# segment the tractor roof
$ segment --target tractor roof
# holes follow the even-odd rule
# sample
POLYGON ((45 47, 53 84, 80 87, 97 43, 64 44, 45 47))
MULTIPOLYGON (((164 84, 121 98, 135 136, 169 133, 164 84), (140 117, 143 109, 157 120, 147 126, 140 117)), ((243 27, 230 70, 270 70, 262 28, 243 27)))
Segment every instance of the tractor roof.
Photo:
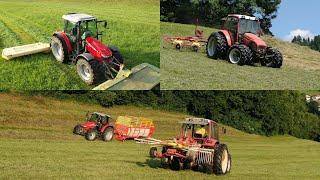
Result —
POLYGON ((258 18, 250 16, 237 14, 231 14, 227 16, 230 17, 236 17, 240 19, 244 19, 256 21, 259 20, 258 18))
POLYGON ((188 117, 190 118, 186 118, 185 121, 180 122, 180 123, 184 124, 188 124, 203 125, 208 125, 210 121, 211 122, 215 122, 213 121, 208 119, 202 118, 198 118, 188 117))
POLYGON ((110 118, 110 116, 106 114, 97 112, 93 112, 92 114, 96 114, 100 116, 106 116, 110 118))
POLYGON ((63 19, 71 22, 75 24, 76 23, 80 21, 88 21, 96 19, 96 18, 90 15, 77 13, 69 13, 71 14, 63 15, 62 17, 63 19))

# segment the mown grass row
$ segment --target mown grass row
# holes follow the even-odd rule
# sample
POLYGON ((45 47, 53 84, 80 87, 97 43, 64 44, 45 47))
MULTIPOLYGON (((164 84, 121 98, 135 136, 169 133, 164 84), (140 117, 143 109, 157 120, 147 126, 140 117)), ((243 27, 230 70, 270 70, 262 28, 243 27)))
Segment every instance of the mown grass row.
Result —
POLYGON ((320 147, 319 143, 287 136, 267 137, 247 134, 229 127, 226 134, 221 134, 222 142, 227 144, 233 157, 233 164, 231 173, 227 177, 211 175, 192 171, 173 171, 161 168, 159 160, 148 158, 149 145, 137 145, 131 141, 120 142, 114 141, 106 143, 101 141, 89 142, 82 137, 72 135, 73 126, 84 121, 86 112, 98 111, 109 114, 113 117, 124 115, 142 116, 153 119, 156 126, 155 138, 162 139, 175 137, 179 133, 180 127, 178 122, 189 115, 178 113, 155 110, 143 107, 123 106, 104 108, 97 105, 81 103, 68 100, 56 100, 52 98, 20 96, 19 94, 1 94, 0 95, 0 146, 1 160, 0 167, 2 171, 0 179, 22 178, 31 179, 63 178, 74 179, 82 178, 113 179, 210 179, 290 179, 317 179, 320 175, 319 153, 320 147))
MULTIPOLYGON (((281 41, 277 39, 269 37, 262 37, 269 45, 280 49, 284 57, 284 66, 280 69, 275 69, 262 67, 244 66, 239 66, 230 64, 226 61, 222 60, 213 60, 206 57, 205 51, 205 47, 198 53, 191 52, 190 50, 184 49, 180 52, 175 50, 174 47, 162 42, 161 51, 161 89, 178 89, 182 90, 191 89, 198 89, 202 90, 217 89, 231 90, 229 89, 258 90, 275 89, 279 90, 288 89, 320 89, 320 53, 304 47, 281 41)), ((187 25, 168 23, 161 23, 161 32, 162 36, 166 35, 177 36, 189 36, 194 34, 194 25, 187 25)), ((218 31, 215 29, 200 27, 204 32, 207 37, 213 32, 218 31)))
MULTIPOLYGON (((147 62, 156 66, 160 66, 159 43, 159 26, 158 1, 152 1, 146 0, 136 3, 126 0, 116 1, 75 1, 71 0, 65 1, 56 1, 52 0, 44 1, 27 1, 15 0, 13 1, 0 1, 0 20, 5 25, 2 25, 3 29, 12 33, 2 33, 2 49, 8 47, 23 44, 34 43, 39 41, 44 42, 49 42, 52 33, 63 28, 62 15, 71 12, 79 12, 91 14, 101 19, 106 19, 109 24, 109 29, 104 30, 103 42, 109 44, 118 46, 124 56, 126 65, 129 69, 141 63, 147 62), (5 43, 3 39, 6 39, 5 43)), ((21 90, 28 89, 90 89, 94 87, 87 86, 81 81, 72 65, 62 65, 54 61, 51 55, 43 55, 39 54, 21 58, 8 62, 0 58, 0 67, 2 70, 0 76, 5 78, 1 80, 0 89, 17 89, 21 90)))

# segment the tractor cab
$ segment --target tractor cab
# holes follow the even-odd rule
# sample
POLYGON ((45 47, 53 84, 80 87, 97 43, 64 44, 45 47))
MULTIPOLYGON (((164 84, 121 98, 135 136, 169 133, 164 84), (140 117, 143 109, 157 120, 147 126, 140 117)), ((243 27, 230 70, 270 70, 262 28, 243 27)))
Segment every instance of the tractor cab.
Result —
POLYGON ((183 141, 188 139, 190 142, 190 138, 193 141, 198 142, 196 143, 201 144, 206 147, 213 147, 219 140, 219 133, 218 124, 212 120, 201 118, 186 118, 185 121, 181 122, 182 124, 182 128, 180 137, 178 139, 183 141))
POLYGON ((64 31, 72 43, 73 49, 77 49, 78 51, 79 52, 84 51, 83 50, 85 46, 85 42, 86 38, 91 37, 98 39, 102 34, 102 32, 99 32, 98 28, 98 24, 100 23, 104 23, 104 27, 106 28, 107 26, 107 22, 105 21, 98 21, 96 17, 89 15, 85 14, 69 13, 71 14, 63 15, 64 25, 64 31))
POLYGON ((109 123, 109 121, 111 118, 110 116, 102 113, 97 112, 93 112, 95 113, 87 114, 87 120, 88 122, 92 122, 97 124, 101 124, 104 125, 109 123))
POLYGON ((232 42, 240 42, 245 33, 250 33, 259 36, 263 33, 262 32, 258 18, 244 15, 239 15, 234 14, 230 15, 227 15, 229 16, 223 20, 225 21, 222 29, 227 31, 231 34, 232 42))

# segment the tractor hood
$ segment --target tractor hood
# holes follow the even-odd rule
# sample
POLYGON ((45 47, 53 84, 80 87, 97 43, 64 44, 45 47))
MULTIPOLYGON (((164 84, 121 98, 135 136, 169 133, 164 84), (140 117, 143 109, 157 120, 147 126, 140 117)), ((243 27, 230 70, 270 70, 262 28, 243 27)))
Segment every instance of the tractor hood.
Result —
POLYGON ((245 33, 244 36, 244 40, 245 44, 251 44, 253 42, 256 46, 257 47, 260 49, 263 48, 267 48, 267 45, 261 38, 254 34, 250 33, 245 33))
POLYGON ((87 121, 86 123, 81 124, 82 127, 86 129, 90 129, 95 127, 96 125, 96 123, 91 121, 87 121))
POLYGON ((102 60, 110 57, 111 55, 112 57, 112 51, 107 46, 103 44, 98 40, 92 37, 88 37, 87 39, 86 37, 86 47, 87 51, 89 51, 91 55, 93 55, 95 59, 100 60, 102 60))

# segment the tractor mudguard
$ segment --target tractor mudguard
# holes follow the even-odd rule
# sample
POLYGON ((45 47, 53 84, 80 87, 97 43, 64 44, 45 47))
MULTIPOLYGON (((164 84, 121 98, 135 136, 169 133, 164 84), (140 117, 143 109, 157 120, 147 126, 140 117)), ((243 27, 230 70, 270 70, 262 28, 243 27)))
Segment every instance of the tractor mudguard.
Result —
POLYGON ((114 126, 109 124, 110 125, 103 126, 100 131, 100 132, 104 132, 107 128, 111 127, 115 130, 114 126))
POLYGON ((89 62, 89 61, 94 60, 94 57, 89 53, 84 53, 79 55, 78 55, 76 59, 76 62, 79 58, 83 58, 89 62))
POLYGON ((61 41, 63 46, 67 49, 69 53, 72 52, 72 46, 70 41, 67 35, 65 34, 67 33, 61 32, 56 32, 52 35, 56 37, 61 41))
POLYGON ((231 47, 232 46, 232 42, 229 32, 226 30, 220 30, 219 33, 221 34, 226 38, 228 46, 231 47))

